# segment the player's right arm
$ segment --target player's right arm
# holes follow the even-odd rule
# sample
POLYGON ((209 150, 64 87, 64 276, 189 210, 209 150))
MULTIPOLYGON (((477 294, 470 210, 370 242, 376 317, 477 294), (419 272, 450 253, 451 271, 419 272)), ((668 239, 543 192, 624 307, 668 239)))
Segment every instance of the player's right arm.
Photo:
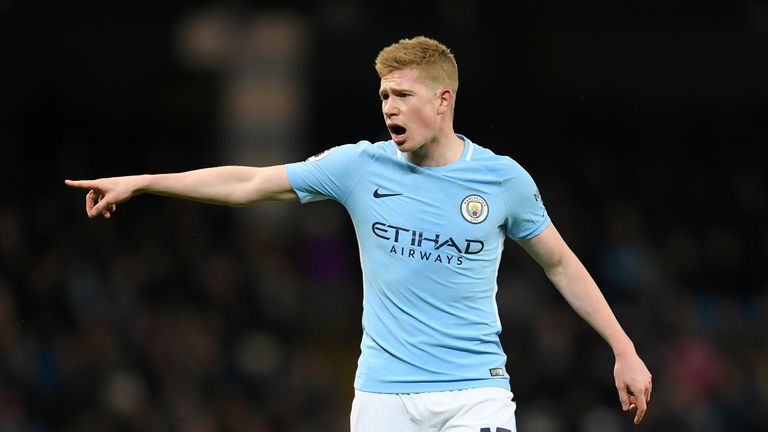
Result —
POLYGON ((297 200, 297 196, 290 184, 283 164, 269 167, 223 166, 176 173, 102 178, 93 180, 64 180, 68 186, 89 190, 86 196, 86 212, 91 219, 100 215, 109 219, 117 204, 144 193, 172 197, 213 204, 236 206, 244 206, 263 201, 286 201, 297 200))

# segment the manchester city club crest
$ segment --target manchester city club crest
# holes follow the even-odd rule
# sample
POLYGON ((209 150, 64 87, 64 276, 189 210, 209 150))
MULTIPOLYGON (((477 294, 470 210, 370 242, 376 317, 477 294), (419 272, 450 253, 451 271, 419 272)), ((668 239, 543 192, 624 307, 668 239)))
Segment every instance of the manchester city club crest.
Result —
POLYGON ((473 224, 478 224, 482 222, 487 218, 489 209, 486 200, 482 197, 478 195, 470 195, 462 200, 461 207, 461 212, 464 219, 473 224))

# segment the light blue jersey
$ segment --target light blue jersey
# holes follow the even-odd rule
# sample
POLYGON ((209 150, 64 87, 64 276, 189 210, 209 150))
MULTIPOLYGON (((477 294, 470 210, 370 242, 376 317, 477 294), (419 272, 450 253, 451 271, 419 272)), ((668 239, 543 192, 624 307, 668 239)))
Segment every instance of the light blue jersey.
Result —
POLYGON ((501 327, 495 298, 497 290, 496 279, 505 238, 528 239, 540 233, 550 222, 533 178, 510 157, 499 156, 459 135, 466 142, 462 156, 452 164, 440 167, 423 167, 412 164, 392 141, 372 143, 366 141, 336 147, 306 161, 286 165, 287 176, 302 203, 332 198, 345 206, 354 224, 360 249, 364 290, 361 352, 354 387, 362 391, 385 393, 409 393, 443 391, 492 386, 509 389, 509 378, 505 369, 506 358, 499 341, 501 327))

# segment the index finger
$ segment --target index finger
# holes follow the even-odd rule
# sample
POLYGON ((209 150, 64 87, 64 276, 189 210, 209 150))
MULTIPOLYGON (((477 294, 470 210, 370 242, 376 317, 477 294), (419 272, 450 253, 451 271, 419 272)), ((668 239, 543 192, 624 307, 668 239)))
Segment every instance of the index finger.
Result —
POLYGON ((66 179, 65 184, 72 187, 84 189, 92 189, 94 188, 95 182, 87 180, 72 180, 66 179))
POLYGON ((636 399, 637 409, 636 414, 634 420, 634 424, 639 425, 643 418, 647 409, 647 403, 645 397, 637 397, 636 399))

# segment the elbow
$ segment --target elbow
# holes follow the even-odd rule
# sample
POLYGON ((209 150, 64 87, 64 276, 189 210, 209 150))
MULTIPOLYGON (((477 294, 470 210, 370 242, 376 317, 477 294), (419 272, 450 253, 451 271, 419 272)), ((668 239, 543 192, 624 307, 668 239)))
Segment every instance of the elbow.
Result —
POLYGON ((234 190, 229 202, 232 207, 245 207, 267 199, 267 194, 263 187, 264 183, 263 176, 263 168, 249 168, 251 171, 247 177, 242 178, 236 189, 234 190))
POLYGON ((297 200, 298 197, 284 176, 283 172, 277 167, 251 168, 247 176, 243 177, 235 189, 230 197, 230 205, 238 207, 243 207, 266 201, 284 201, 297 200))
POLYGON ((554 280, 562 277, 567 271, 568 266, 571 261, 572 256, 568 256, 567 254, 560 254, 551 258, 541 263, 541 267, 542 266, 547 276, 552 280, 554 280))

